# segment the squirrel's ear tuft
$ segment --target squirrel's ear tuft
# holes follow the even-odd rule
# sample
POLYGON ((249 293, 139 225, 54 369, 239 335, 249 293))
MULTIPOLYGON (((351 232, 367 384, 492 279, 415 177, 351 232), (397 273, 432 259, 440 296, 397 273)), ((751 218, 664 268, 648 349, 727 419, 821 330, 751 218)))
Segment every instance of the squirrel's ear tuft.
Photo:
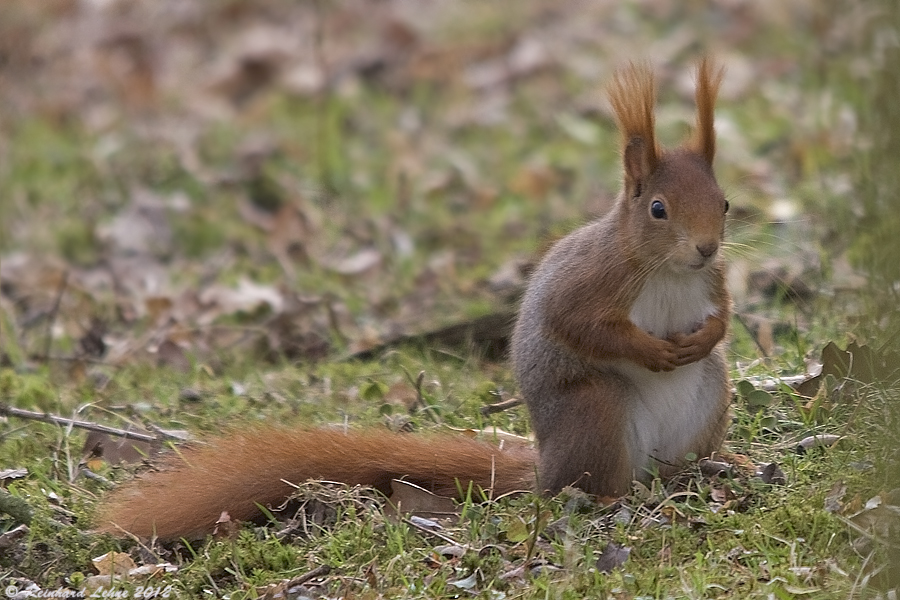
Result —
POLYGON ((696 94, 697 116, 696 126, 691 137, 685 145, 688 149, 704 157, 707 163, 711 166, 714 160, 715 152, 714 110, 719 87, 724 74, 724 68, 708 57, 704 57, 698 67, 696 94))
POLYGON ((655 82, 651 68, 645 63, 631 63, 626 67, 616 71, 608 88, 608 97, 614 112, 622 138, 622 149, 626 190, 633 195, 641 186, 641 182, 655 170, 659 161, 660 153, 655 136, 654 108, 656 93, 655 82))

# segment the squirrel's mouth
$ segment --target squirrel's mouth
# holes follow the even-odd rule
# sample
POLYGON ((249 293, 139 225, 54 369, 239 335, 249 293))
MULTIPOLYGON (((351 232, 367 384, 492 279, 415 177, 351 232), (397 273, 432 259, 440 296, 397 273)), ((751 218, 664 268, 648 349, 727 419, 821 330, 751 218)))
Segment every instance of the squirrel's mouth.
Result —
POLYGON ((709 263, 709 261, 705 259, 700 259, 700 261, 696 263, 692 263, 688 265, 688 268, 693 271, 699 271, 705 268, 709 263))

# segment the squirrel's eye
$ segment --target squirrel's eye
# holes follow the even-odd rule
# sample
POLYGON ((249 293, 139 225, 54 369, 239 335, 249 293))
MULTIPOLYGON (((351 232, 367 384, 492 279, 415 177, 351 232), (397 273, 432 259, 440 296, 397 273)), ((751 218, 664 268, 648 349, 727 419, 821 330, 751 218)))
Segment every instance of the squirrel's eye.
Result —
POLYGON ((726 199, 725 203, 725 207, 724 212, 727 213, 728 213, 730 206, 730 204, 726 199))
POLYGON ((667 213, 665 207, 662 202, 658 200, 654 200, 650 206, 650 213, 653 218, 658 219, 667 219, 667 213))

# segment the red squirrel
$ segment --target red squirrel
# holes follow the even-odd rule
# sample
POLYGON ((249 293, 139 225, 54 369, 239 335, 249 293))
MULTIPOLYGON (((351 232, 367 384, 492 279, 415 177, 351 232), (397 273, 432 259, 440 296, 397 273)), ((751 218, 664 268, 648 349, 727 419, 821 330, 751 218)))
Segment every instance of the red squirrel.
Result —
POLYGON ((403 478, 445 495, 455 495, 471 483, 497 496, 514 490, 557 491, 570 484, 604 497, 626 494, 633 480, 646 480, 656 471, 665 476, 680 468, 689 453, 703 458, 719 448, 729 423, 729 386, 723 344, 731 311, 721 250, 728 204, 711 168, 716 148, 712 114, 723 71, 706 58, 699 65, 696 94, 697 125, 690 139, 670 152, 657 146, 654 129, 655 82, 649 67, 634 64, 616 73, 608 91, 622 137, 624 186, 612 212, 559 240, 546 254, 533 274, 523 299, 512 341, 512 363, 536 433, 537 451, 524 445, 504 448, 454 435, 417 436, 373 430, 344 433, 332 430, 295 430, 272 426, 237 432, 173 455, 159 471, 147 473, 120 488, 100 506, 99 530, 163 539, 196 538, 211 532, 223 511, 236 521, 259 517, 258 505, 279 505, 292 491, 291 484, 314 479, 369 485, 388 492, 391 478, 403 478))

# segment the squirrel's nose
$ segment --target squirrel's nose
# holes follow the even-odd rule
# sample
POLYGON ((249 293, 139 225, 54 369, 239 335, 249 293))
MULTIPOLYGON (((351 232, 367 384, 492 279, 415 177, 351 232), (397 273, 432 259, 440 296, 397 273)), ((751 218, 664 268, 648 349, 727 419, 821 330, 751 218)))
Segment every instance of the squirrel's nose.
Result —
POLYGON ((701 245, 697 245, 696 248, 699 253, 702 257, 707 258, 711 257, 717 251, 718 247, 718 242, 711 242, 701 245))

